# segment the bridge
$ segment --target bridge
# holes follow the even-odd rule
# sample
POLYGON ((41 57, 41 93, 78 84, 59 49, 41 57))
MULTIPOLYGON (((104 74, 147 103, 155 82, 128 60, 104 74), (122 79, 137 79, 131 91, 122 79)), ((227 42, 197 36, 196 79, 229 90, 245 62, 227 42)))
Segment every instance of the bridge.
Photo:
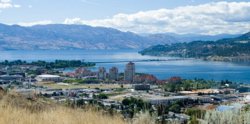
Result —
POLYGON ((132 60, 128 61, 130 60, 118 61, 106 61, 92 62, 97 64, 100 63, 122 63, 135 62, 133 63, 140 62, 155 62, 170 61, 175 61, 188 60, 192 60, 190 59, 183 58, 180 58, 176 59, 153 59, 139 60, 132 60))

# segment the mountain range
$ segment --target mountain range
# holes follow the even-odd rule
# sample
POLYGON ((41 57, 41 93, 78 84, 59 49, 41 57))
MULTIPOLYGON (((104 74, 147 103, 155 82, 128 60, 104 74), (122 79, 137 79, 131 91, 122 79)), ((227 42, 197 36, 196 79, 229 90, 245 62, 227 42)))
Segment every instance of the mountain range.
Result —
POLYGON ((99 27, 93 27, 86 25, 69 25, 59 24, 41 25, 37 25, 29 27, 25 27, 17 25, 10 25, 0 24, 0 50, 25 50, 48 49, 143 49, 153 45, 164 44, 168 44, 180 42, 189 42, 195 40, 215 40, 221 37, 233 37, 234 35, 209 36, 201 35, 180 35, 167 33, 165 34, 137 34, 130 32, 123 32, 116 29, 111 28, 99 27))

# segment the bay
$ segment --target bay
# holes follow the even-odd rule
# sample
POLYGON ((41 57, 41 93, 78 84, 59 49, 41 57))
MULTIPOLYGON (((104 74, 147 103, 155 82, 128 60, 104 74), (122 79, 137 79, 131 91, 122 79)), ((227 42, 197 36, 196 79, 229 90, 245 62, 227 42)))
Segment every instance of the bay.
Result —
POLYGON ((229 80, 241 83, 250 83, 250 66, 236 64, 223 62, 217 62, 205 61, 193 59, 179 60, 174 60, 177 58, 169 57, 162 57, 142 56, 138 54, 137 50, 11 50, 7 51, 0 51, 0 61, 7 60, 19 60, 34 61, 38 60, 53 61, 57 59, 64 60, 83 60, 93 62, 116 62, 118 63, 98 63, 95 68, 90 68, 95 71, 101 66, 106 68, 107 70, 114 66, 119 68, 119 72, 123 72, 125 67, 126 62, 118 62, 119 61, 136 61, 140 60, 161 59, 168 59, 172 61, 155 61, 139 62, 135 62, 136 66, 136 72, 141 73, 146 73, 155 75, 158 79, 167 79, 173 76, 179 76, 187 79, 202 78, 210 80, 218 80, 216 81, 225 80, 229 80))

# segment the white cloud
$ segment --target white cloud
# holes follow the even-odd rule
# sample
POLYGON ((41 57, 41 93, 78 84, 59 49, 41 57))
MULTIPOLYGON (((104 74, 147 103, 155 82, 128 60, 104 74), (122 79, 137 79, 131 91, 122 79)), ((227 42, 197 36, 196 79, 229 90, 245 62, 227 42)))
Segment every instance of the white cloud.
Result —
POLYGON ((65 18, 64 24, 83 24, 83 22, 80 18, 76 18, 70 19, 72 18, 67 18, 66 20, 65 18))
POLYGON ((233 34, 238 33, 242 33, 250 31, 250 2, 215 2, 194 6, 185 6, 172 9, 163 9, 147 11, 142 11, 137 13, 131 14, 119 14, 115 15, 111 18, 104 19, 98 20, 83 20, 79 18, 65 19, 64 24, 85 24, 95 26, 113 27, 125 31, 130 31, 138 33, 159 33, 170 32, 182 34, 190 33, 203 34, 215 34, 228 33, 233 34))
POLYGON ((40 25, 45 25, 54 23, 50 20, 44 20, 44 21, 30 22, 21 22, 17 24, 23 26, 29 27, 27 26, 40 25))
POLYGON ((14 8, 19 8, 22 6, 15 4, 13 4, 11 0, 0 0, 0 9, 14 8))

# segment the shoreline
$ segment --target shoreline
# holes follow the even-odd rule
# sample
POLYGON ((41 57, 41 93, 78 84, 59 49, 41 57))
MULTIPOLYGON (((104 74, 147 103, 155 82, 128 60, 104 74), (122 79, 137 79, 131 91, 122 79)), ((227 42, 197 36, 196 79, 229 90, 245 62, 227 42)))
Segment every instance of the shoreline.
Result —
POLYGON ((157 55, 143 54, 139 53, 140 55, 145 56, 160 57, 179 57, 180 60, 186 60, 190 59, 199 60, 211 62, 223 62, 235 64, 239 65, 250 66, 250 56, 246 56, 246 58, 241 56, 239 57, 226 57, 216 56, 202 57, 198 58, 188 57, 181 57, 177 56, 165 55, 157 55))

